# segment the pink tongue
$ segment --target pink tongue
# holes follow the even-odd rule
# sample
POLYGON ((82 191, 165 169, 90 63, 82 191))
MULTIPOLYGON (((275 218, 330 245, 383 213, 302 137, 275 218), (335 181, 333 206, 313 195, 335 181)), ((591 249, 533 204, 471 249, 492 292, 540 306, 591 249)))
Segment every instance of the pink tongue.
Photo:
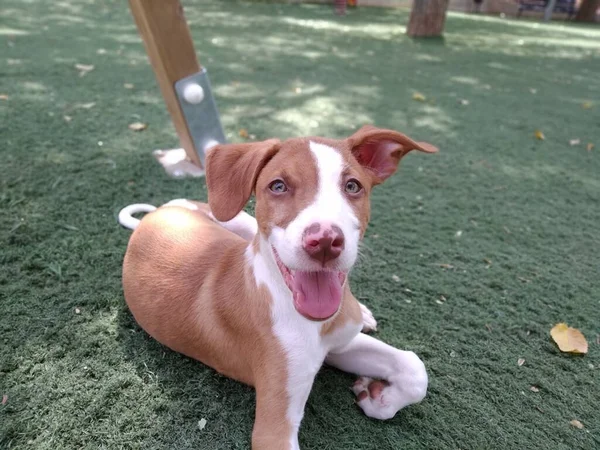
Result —
POLYGON ((294 300, 296 308, 303 315, 310 318, 320 320, 326 319, 332 316, 338 309, 340 305, 342 296, 342 285, 339 273, 326 271, 320 272, 310 272, 296 271, 294 274, 294 300))

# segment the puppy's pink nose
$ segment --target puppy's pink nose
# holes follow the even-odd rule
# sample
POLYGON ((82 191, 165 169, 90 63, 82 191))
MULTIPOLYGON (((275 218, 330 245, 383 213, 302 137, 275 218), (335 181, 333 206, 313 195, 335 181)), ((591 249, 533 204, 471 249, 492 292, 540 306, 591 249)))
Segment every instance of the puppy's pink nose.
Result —
POLYGON ((304 231, 303 240, 303 248, 311 258, 324 264, 338 257, 344 248, 345 241, 343 232, 338 226, 334 225, 319 223, 313 223, 304 231))

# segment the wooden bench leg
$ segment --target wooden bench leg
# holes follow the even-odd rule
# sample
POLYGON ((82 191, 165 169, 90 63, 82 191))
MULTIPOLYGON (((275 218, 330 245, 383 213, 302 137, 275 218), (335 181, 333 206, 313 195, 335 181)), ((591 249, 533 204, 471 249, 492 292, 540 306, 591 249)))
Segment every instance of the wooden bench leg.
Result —
POLYGON ((182 6, 178 0, 129 0, 130 9, 135 20, 139 32, 144 42, 145 47, 167 107, 180 140, 181 145, 189 159, 196 165, 202 169, 202 165, 180 105, 174 85, 177 81, 194 74, 198 73, 201 69, 184 15, 182 6))

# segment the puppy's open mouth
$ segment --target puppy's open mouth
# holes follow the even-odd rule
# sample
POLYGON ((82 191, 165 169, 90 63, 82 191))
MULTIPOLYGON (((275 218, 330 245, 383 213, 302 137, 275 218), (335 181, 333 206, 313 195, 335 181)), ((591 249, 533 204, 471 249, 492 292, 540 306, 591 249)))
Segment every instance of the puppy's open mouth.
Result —
POLYGON ((297 311, 308 319, 321 321, 332 317, 338 310, 341 303, 344 283, 346 279, 346 273, 339 271, 331 271, 327 270, 317 271, 302 271, 289 269, 281 260, 276 250, 273 247, 273 250, 278 267, 284 279, 287 286, 293 294, 294 305, 297 311))

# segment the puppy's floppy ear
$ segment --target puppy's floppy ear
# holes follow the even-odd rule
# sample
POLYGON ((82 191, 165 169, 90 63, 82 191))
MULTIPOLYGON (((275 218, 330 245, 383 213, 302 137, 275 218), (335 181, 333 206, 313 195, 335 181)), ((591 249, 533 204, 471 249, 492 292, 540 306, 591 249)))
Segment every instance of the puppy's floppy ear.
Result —
POLYGON ((206 179, 208 190, 208 202, 215 218, 219 221, 224 222, 233 219, 245 206, 253 192, 260 171, 279 149, 280 141, 275 139, 252 143, 216 145, 209 150, 206 160, 206 179))
POLYGON ((428 153, 434 153, 438 151, 437 147, 425 142, 416 142, 405 135, 395 131, 377 128, 367 124, 351 136, 348 139, 352 153, 359 163, 372 174, 372 179, 373 185, 380 184, 395 172, 402 157, 412 150, 417 150, 428 153))

